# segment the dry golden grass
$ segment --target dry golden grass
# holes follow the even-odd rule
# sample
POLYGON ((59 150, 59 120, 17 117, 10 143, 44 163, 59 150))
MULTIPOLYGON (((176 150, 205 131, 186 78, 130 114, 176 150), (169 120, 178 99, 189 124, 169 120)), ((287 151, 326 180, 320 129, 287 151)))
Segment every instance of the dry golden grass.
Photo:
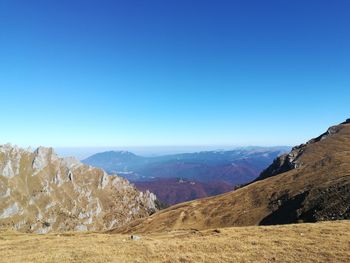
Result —
POLYGON ((0 232, 0 262, 7 262, 135 262, 280 262, 350 262, 350 221, 337 221, 320 223, 262 227, 262 226, 224 228, 217 230, 206 230, 202 231, 188 230, 142 235, 140 240, 134 241, 130 239, 128 235, 96 233, 74 233, 38 235, 21 233, 4 230, 0 232))

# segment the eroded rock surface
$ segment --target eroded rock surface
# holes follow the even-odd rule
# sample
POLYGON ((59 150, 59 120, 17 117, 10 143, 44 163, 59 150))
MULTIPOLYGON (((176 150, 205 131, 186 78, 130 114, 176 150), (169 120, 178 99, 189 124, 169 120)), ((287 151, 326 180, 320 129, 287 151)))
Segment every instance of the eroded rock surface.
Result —
POLYGON ((71 231, 104 230, 123 225, 134 219, 141 218, 157 211, 155 195, 149 192, 139 192, 125 179, 118 176, 110 176, 105 171, 81 163, 73 158, 59 158, 52 148, 40 147, 33 152, 29 149, 24 149, 7 144, 0 146, 0 226, 28 232, 45 233, 52 231, 71 231))

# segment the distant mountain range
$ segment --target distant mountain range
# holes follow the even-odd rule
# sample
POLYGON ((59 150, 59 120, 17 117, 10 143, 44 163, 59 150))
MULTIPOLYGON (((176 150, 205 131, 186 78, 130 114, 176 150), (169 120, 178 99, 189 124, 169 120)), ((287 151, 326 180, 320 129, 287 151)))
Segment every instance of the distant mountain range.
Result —
POLYGON ((156 194, 160 200, 166 203, 171 204, 223 193, 232 190, 234 186, 247 183, 255 179, 260 173, 264 169, 276 158, 280 155, 290 150, 290 147, 246 147, 244 148, 239 148, 229 151, 205 151, 201 152, 166 155, 154 157, 149 157, 139 156, 127 151, 113 151, 98 153, 82 161, 83 163, 98 167, 105 169, 108 173, 114 173, 124 177, 135 184, 141 190, 148 189, 156 194), (192 182, 192 184, 178 184, 180 179, 186 181, 192 182))

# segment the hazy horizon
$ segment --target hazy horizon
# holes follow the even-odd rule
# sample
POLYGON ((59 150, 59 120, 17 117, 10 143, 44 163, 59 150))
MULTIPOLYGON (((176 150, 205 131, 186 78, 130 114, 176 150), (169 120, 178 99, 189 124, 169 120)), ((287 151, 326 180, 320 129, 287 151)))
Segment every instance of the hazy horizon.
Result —
POLYGON ((102 152, 113 151, 126 151, 131 152, 137 155, 150 157, 152 156, 156 156, 172 154, 189 153, 199 152, 204 151, 228 151, 243 148, 291 148, 291 146, 233 146, 207 146, 201 145, 203 146, 157 146, 123 147, 65 147, 54 147, 56 153, 63 157, 73 156, 81 160, 91 156, 91 155, 102 152))

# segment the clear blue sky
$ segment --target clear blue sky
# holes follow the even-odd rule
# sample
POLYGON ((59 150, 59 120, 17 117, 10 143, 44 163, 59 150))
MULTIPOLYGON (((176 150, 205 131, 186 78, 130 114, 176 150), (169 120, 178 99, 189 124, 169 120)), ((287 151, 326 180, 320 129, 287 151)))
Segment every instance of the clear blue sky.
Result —
POLYGON ((94 146, 225 145, 292 145, 301 143, 325 130, 329 126, 350 118, 350 1, 344 0, 327 1, 317 0, 236 1, 176 0, 143 1, 63 0, 0 0, 0 114, 1 120, 0 143, 10 142, 21 145, 41 145, 62 147, 94 146))

